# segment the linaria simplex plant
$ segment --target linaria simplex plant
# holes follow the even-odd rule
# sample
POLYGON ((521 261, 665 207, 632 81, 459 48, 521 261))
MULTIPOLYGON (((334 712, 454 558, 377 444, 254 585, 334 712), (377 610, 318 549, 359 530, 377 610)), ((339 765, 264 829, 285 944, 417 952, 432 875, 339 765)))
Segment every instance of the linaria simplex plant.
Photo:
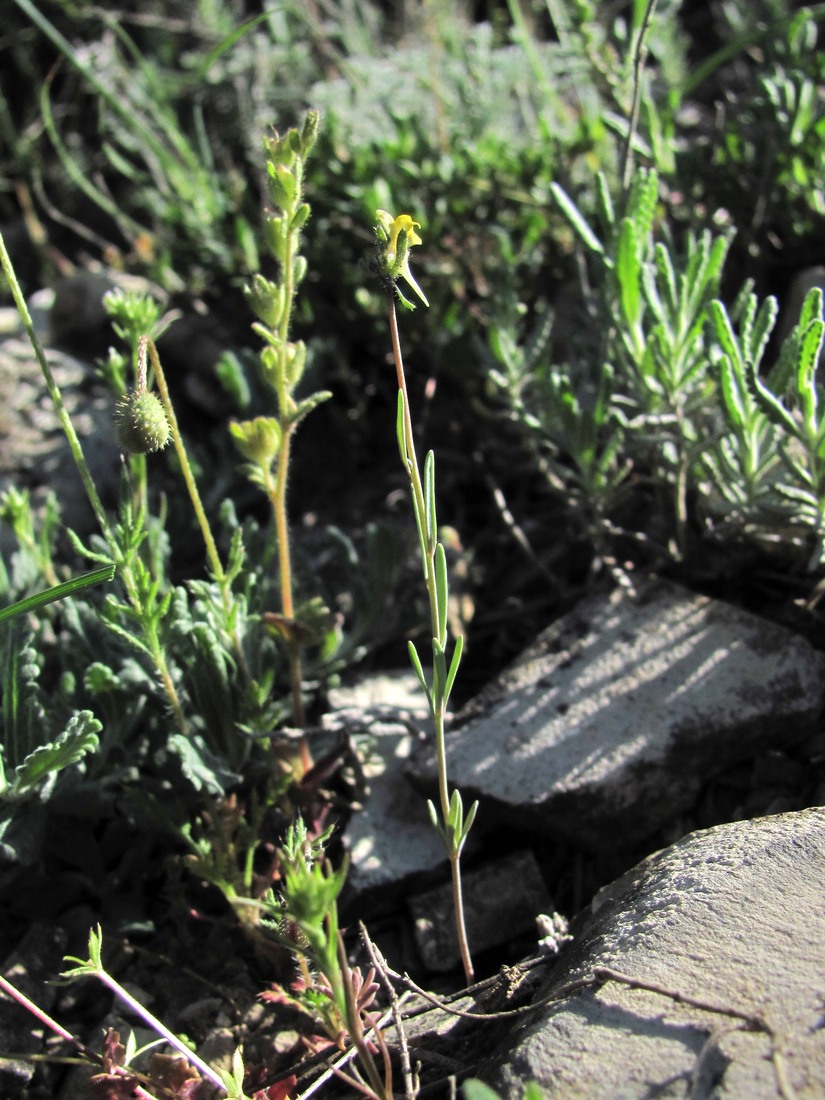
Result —
POLYGON ((447 706, 462 655, 463 635, 457 635, 448 665, 448 579, 445 550, 438 537, 435 492, 435 456, 431 449, 425 458, 423 479, 416 455, 412 419, 405 377, 395 303, 396 297, 407 310, 415 306, 399 289, 398 280, 402 278, 424 304, 429 303, 410 270, 410 249, 422 242, 417 230, 420 226, 407 213, 394 217, 382 209, 376 215, 377 259, 380 275, 387 287, 390 329, 398 388, 396 433, 401 460, 410 482, 412 500, 430 609, 433 663, 432 681, 428 684, 419 655, 413 642, 408 643, 410 659, 427 698, 435 729, 440 818, 432 799, 427 802, 430 818, 441 838, 450 861, 457 936, 463 967, 469 985, 474 973, 466 932, 459 861, 461 852, 476 815, 478 803, 474 802, 465 818, 463 802, 459 790, 448 791, 445 728, 447 706))

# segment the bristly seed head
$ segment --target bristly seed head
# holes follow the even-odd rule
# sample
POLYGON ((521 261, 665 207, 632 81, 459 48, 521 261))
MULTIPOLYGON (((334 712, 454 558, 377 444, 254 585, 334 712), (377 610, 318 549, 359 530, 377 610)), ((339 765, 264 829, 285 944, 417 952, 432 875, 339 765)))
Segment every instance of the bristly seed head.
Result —
POLYGON ((119 440, 123 448, 133 453, 150 453, 161 449, 167 445, 171 432, 164 408, 158 397, 147 389, 131 390, 118 404, 117 415, 117 428, 119 440))

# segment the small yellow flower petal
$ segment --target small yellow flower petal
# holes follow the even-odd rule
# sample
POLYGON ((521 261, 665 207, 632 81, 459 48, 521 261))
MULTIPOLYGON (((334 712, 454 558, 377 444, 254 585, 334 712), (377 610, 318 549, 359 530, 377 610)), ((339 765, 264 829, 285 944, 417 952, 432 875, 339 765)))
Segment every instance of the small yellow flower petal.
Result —
MULTIPOLYGON (((401 214, 393 218, 386 210, 376 210, 377 230, 385 242, 383 262, 384 273, 395 282, 399 278, 403 278, 410 286, 425 305, 429 304, 423 292, 413 277, 409 267, 409 248, 422 244, 422 238, 416 231, 421 225, 408 214, 401 214), (404 234, 400 250, 398 240, 404 234)), ((409 309, 413 306, 399 293, 399 298, 409 309)))

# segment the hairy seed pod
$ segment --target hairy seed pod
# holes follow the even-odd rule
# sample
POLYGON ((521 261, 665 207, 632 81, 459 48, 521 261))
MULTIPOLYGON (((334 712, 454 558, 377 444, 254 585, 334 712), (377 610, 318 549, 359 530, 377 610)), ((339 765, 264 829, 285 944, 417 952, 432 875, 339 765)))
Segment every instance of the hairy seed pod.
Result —
POLYGON ((134 453, 149 453, 162 449, 168 442, 171 434, 169 424, 162 403, 155 394, 146 389, 137 389, 129 392, 118 404, 117 413, 117 428, 119 440, 124 449, 134 453))

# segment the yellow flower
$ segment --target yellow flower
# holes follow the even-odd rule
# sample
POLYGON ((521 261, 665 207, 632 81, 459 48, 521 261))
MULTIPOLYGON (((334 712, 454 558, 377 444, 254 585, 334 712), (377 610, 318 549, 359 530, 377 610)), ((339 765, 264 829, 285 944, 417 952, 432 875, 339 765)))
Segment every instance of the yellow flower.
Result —
MULTIPOLYGON (((398 278, 403 278, 426 306, 430 304, 411 272, 409 266, 409 248, 422 243, 422 239, 416 231, 421 226, 408 214, 401 214, 395 217, 383 210, 377 210, 376 215, 378 224, 376 228, 379 236, 386 243, 383 252, 383 264, 384 274, 395 283, 398 278)), ((412 309, 414 305, 402 295, 396 286, 396 291, 402 303, 412 309)))

